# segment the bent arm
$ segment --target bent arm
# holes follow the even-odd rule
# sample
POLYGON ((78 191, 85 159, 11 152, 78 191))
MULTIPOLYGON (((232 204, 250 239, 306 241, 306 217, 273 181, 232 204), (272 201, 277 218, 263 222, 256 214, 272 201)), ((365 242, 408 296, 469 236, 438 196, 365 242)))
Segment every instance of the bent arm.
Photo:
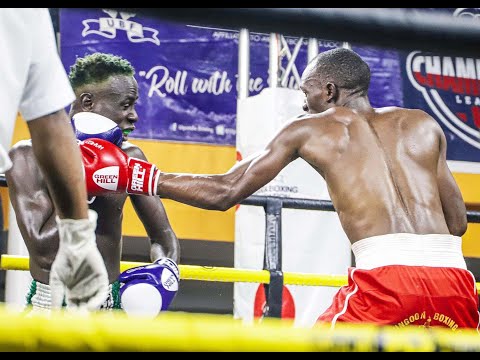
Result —
POLYGON ((466 232, 467 226, 466 207, 460 190, 446 162, 446 140, 443 132, 440 128, 440 153, 437 170, 437 177, 439 193, 446 222, 449 230, 452 235, 461 236, 466 232))
POLYGON ((80 153, 74 134, 72 127, 65 111, 62 109, 58 111, 27 122, 32 139, 33 151, 40 167, 43 173, 58 214, 60 218, 82 219, 87 218, 88 207, 86 202, 87 196, 80 153))
POLYGON ((36 163, 30 146, 20 146, 16 145, 10 151, 10 156, 13 161, 13 167, 6 174, 10 199, 14 210, 20 231, 30 252, 33 247, 44 250, 42 253, 46 254, 45 249, 51 250, 54 254, 58 247, 58 230, 55 221, 55 210, 42 175, 36 163))
POLYGON ((237 163, 226 174, 199 174, 161 173, 159 180, 157 194, 161 196, 193 206, 206 209, 224 211, 237 204, 271 181, 284 167, 297 158, 303 132, 295 123, 291 123, 282 128, 278 133, 263 150, 237 163))
MULTIPOLYGON (((150 254, 151 261, 153 262, 161 258, 167 257, 179 264, 180 258, 180 245, 177 237, 172 228, 162 202, 160 198, 155 196, 130 195, 130 199, 137 215, 142 222, 144 226, 151 243, 150 254)), ((143 152, 138 148, 133 148, 128 151, 128 155, 148 161, 143 152)))
POLYGON ((180 245, 178 239, 171 226, 165 210, 160 198, 153 196, 130 195, 131 202, 139 218, 142 222, 144 226, 151 243, 150 256, 152 262, 164 257, 167 257, 179 264, 180 258, 180 245))

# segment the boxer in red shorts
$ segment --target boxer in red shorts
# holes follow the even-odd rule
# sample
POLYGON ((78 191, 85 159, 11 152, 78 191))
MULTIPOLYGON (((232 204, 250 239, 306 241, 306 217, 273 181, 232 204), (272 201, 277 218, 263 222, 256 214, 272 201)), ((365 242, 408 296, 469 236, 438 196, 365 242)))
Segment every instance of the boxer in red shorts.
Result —
POLYGON ((400 327, 411 325, 428 327, 433 326, 448 327, 455 331, 461 328, 478 328, 479 323, 478 308, 478 300, 475 277, 467 270, 461 249, 461 237, 445 234, 435 234, 421 235, 403 233, 375 236, 355 242, 352 246, 357 266, 348 270, 348 285, 341 287, 335 296, 332 305, 319 317, 318 322, 330 322, 333 328, 337 322, 363 323, 367 322, 382 325, 393 325, 400 327))
MULTIPOLYGON (((160 172, 155 181, 157 195, 201 208, 226 211, 267 184, 294 160, 302 159, 311 165, 325 180, 336 212, 355 253, 356 267, 350 270, 349 286, 340 289, 331 306, 318 320, 334 323, 340 321, 398 325, 442 326, 456 330, 462 328, 478 328, 479 316, 475 280, 466 267, 461 248, 461 237, 467 229, 466 206, 446 161, 446 137, 438 122, 424 111, 395 107, 373 108, 369 101, 370 69, 367 63, 352 50, 340 48, 320 53, 308 64, 302 76, 300 89, 305 93, 304 116, 294 118, 285 124, 260 152, 240 161, 224 174, 185 174, 160 172)), ((127 163, 120 155, 120 162, 127 163)))

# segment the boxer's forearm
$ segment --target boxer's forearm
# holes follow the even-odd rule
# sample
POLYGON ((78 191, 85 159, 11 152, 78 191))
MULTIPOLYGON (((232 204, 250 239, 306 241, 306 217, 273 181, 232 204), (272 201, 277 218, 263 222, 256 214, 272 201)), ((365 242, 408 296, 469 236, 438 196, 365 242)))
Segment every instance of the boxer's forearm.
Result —
POLYGON ((32 139, 32 144, 35 155, 45 177, 58 214, 59 218, 83 219, 87 218, 87 212, 88 208, 85 200, 87 196, 81 162, 80 153, 74 135, 72 128, 63 110, 28 122, 30 132, 32 139))
POLYGON ((161 238, 160 237, 154 238, 150 238, 151 243, 150 256, 152 263, 159 259, 167 257, 175 261, 176 263, 180 263, 180 246, 177 238, 175 234, 172 229, 170 229, 165 231, 161 238))
POLYGON ((225 211, 234 206, 260 188, 261 184, 256 184, 250 181, 245 176, 249 168, 258 156, 258 154, 254 154, 236 163, 236 164, 224 174, 195 174, 173 173, 161 173, 159 179, 157 190, 157 195, 193 206, 210 210, 216 210, 225 211))
POLYGON ((231 196, 231 185, 229 181, 224 179, 224 175, 205 175, 187 174, 161 173, 158 184, 157 191, 157 195, 183 203, 193 206, 210 210, 226 210, 235 204, 236 199, 231 196))

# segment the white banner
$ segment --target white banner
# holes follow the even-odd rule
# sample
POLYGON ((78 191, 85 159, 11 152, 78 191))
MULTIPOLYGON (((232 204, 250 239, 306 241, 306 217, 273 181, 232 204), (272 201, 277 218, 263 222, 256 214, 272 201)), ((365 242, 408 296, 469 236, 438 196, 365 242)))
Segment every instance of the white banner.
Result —
MULTIPOLYGON (((351 262, 350 244, 340 224, 337 214, 332 212, 309 210, 282 209, 282 271, 287 272, 299 272, 329 275, 346 275, 351 262)), ((242 158, 262 149, 282 125, 288 120, 300 114, 303 97, 302 91, 283 88, 267 88, 258 95, 239 100, 237 118, 237 150, 242 158)), ((255 269, 259 270, 263 268, 265 233, 265 213, 262 207, 242 205, 237 208, 235 223, 235 253, 234 264, 236 268, 255 269)), ((330 200, 325 181, 315 170, 301 158, 291 163, 273 180, 254 195, 260 195, 330 200)), ((294 314, 296 326, 312 326, 318 317, 330 304, 337 288, 328 287, 295 286, 287 285, 286 287, 293 298, 293 303, 286 306, 284 297, 285 314, 294 314)), ((260 284, 234 283, 234 316, 247 322, 254 321, 254 304, 256 298, 255 314, 259 313, 262 302, 260 298, 255 297, 260 284)))

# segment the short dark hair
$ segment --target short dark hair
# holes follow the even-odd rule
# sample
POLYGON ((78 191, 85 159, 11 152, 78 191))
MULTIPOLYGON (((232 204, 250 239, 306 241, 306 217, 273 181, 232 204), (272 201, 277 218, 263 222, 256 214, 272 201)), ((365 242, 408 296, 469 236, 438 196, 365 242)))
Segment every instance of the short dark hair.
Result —
POLYGON ((334 82, 340 88, 352 90, 362 93, 362 95, 367 95, 371 77, 370 69, 367 63, 356 53, 350 49, 342 48, 337 48, 320 53, 313 61, 315 61, 315 74, 319 76, 322 80, 334 82))
POLYGON ((92 54, 77 58, 75 64, 70 67, 69 78, 73 89, 75 90, 82 86, 89 84, 97 84, 107 80, 110 76, 120 75, 133 76, 135 73, 135 69, 129 61, 117 55, 96 52, 92 54))

